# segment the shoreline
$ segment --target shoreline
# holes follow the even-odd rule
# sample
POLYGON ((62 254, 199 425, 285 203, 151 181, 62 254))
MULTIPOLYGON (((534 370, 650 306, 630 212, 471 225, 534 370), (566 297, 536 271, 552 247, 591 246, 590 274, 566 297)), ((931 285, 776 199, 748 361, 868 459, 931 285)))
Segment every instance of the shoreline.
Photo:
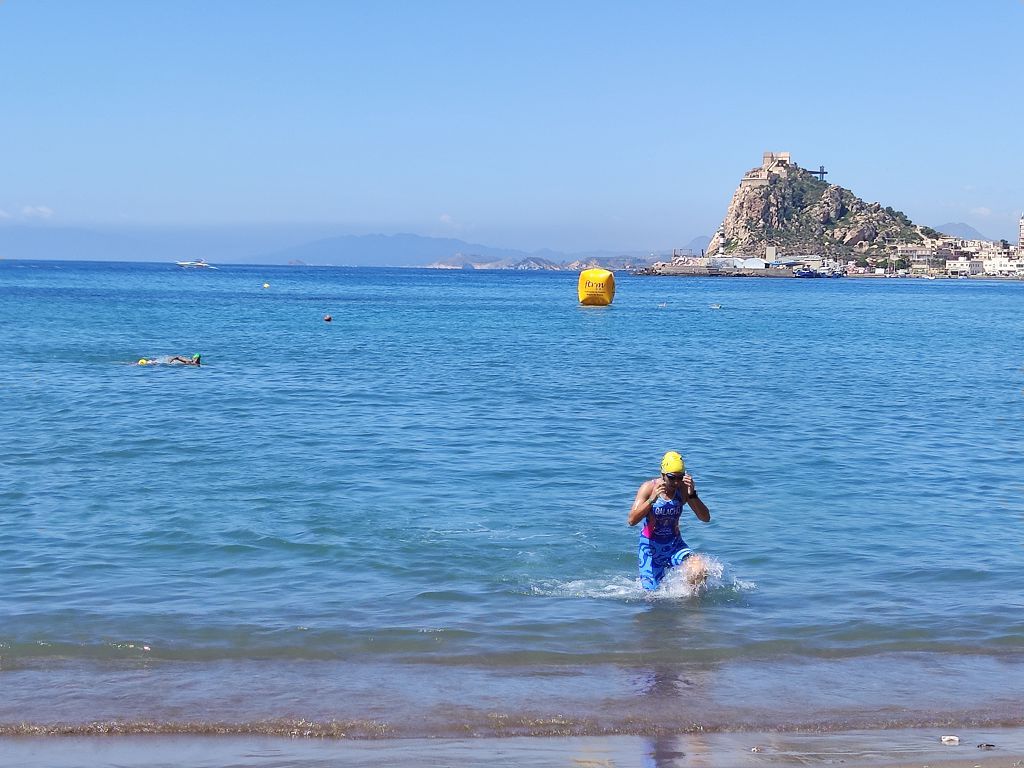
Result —
POLYGON ((0 767, 61 768, 66 765, 102 768, 132 764, 165 764, 185 768, 209 768, 231 764, 234 768, 403 765, 446 766, 458 765, 517 766, 575 765, 582 768, 698 766, 705 768, 760 768, 767 766, 843 765, 847 768, 959 768, 977 766, 984 768, 1020 768, 1024 763, 1024 729, 947 729, 822 732, 741 732, 714 734, 695 733, 655 737, 625 736, 408 739, 373 740, 250 736, 212 736, 0 737, 0 767), (961 742, 956 746, 943 746, 940 736, 957 734, 961 742))
MULTIPOLYGON (((810 278, 798 278, 791 270, 773 269, 737 269, 684 266, 682 267, 648 267, 627 272, 632 276, 649 277, 716 277, 739 278, 822 280, 835 279, 826 277, 810 278)), ((891 279, 922 281, 928 280, 953 281, 967 280, 974 281, 1024 282, 1024 276, 1017 277, 992 275, 977 275, 958 277, 936 275, 930 278, 922 275, 899 275, 864 273, 842 275, 841 279, 866 279, 870 280, 891 279)))
POLYGON ((479 665, 358 659, 268 661, 247 659, 200 662, 151 659, 91 661, 45 660, 13 662, 3 671, 7 694, 0 706, 0 737, 167 736, 305 737, 371 740, 413 739, 603 737, 614 735, 654 738, 680 734, 777 733, 944 729, 956 726, 975 729, 1024 728, 1024 715, 1015 681, 1020 681, 1024 658, 902 653, 843 659, 814 659, 806 656, 683 664, 653 661, 642 665, 521 663, 479 665))

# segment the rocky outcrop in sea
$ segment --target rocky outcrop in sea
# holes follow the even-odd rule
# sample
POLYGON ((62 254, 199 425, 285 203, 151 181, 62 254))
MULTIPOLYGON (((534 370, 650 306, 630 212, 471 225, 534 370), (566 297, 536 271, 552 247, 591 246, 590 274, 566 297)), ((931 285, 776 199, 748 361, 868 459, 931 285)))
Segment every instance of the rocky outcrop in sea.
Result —
POLYGON ((792 162, 788 153, 765 153, 761 167, 752 169, 745 174, 734 194, 723 222, 708 248, 707 255, 729 255, 764 256, 769 246, 775 246, 777 257, 817 254, 833 256, 879 253, 901 244, 919 243, 934 232, 928 228, 917 226, 902 212, 875 202, 867 203, 848 189, 823 181, 820 177, 792 162))

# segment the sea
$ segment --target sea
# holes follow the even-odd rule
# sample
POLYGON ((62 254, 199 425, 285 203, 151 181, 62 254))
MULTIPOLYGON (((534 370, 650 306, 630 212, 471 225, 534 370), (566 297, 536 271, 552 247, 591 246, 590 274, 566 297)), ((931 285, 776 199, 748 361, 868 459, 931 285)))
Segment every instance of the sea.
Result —
POLYGON ((184 270, 172 264, 0 260, 0 736, 107 733, 342 737, 363 740, 866 731, 958 725, 989 728, 1024 725, 1024 282, 975 280, 682 278, 617 275, 617 294, 608 308, 578 305, 575 273, 236 265, 184 270), (637 531, 625 522, 635 494, 668 450, 679 450, 712 517, 709 525, 685 515, 682 535, 713 564, 710 580, 698 589, 671 573, 657 593, 643 592, 637 577, 637 531), (199 353, 200 368, 167 362, 199 353))

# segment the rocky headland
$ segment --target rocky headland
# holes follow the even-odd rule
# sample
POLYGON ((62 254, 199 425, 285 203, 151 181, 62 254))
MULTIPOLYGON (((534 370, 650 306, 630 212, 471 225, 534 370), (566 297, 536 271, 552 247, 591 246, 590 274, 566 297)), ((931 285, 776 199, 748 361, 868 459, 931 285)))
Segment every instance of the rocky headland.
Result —
POLYGON ((876 202, 866 202, 844 187, 822 181, 822 173, 808 171, 792 162, 788 153, 766 153, 761 166, 750 170, 743 177, 731 200, 724 221, 708 247, 707 256, 751 256, 764 257, 770 246, 774 246, 776 258, 782 259, 813 254, 834 257, 881 254, 901 245, 924 242, 926 238, 938 236, 936 230, 916 225, 902 212, 876 202))

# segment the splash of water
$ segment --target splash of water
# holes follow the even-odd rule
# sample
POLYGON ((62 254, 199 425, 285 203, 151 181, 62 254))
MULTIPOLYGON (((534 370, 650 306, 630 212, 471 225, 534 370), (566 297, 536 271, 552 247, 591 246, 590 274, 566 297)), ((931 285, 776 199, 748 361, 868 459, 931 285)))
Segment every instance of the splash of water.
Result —
POLYGON ((651 598, 688 598, 695 597, 713 590, 721 589, 727 586, 723 579, 725 571, 725 565, 715 557, 704 554, 697 554, 703 563, 703 579, 696 581, 691 580, 690 574, 686 566, 693 559, 688 557, 686 563, 682 566, 669 570, 658 589, 651 593, 651 598))
POLYGON ((625 600, 634 599, 660 600, 665 599, 688 599, 707 593, 719 591, 743 592, 754 590, 756 583, 740 579, 730 574, 726 565, 713 556, 703 554, 706 578, 697 584, 691 584, 682 568, 671 569, 657 590, 648 592, 642 589, 639 579, 616 576, 609 579, 579 579, 567 581, 546 581, 531 585, 531 594, 546 596, 625 600))

